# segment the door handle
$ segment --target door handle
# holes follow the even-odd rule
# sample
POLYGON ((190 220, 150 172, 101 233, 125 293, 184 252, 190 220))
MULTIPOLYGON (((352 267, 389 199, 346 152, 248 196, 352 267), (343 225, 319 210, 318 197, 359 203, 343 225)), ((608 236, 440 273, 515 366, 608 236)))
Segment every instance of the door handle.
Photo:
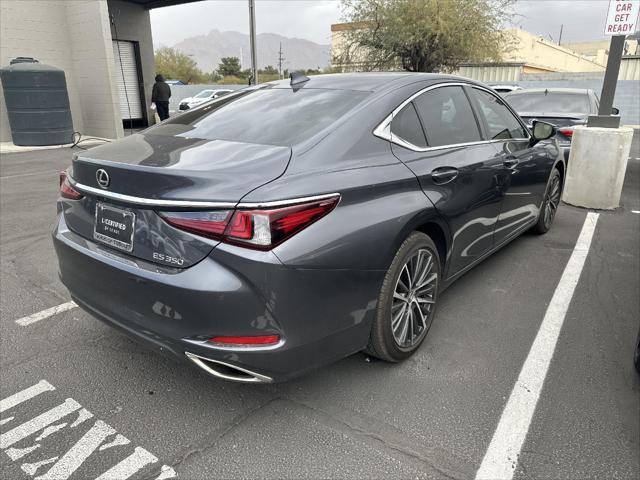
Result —
POLYGON ((439 184, 444 184, 449 182, 453 180, 457 177, 459 172, 457 168, 451 167, 439 167, 441 168, 434 169, 431 173, 431 177, 434 183, 439 184))
POLYGON ((503 161, 503 165, 507 168, 512 169, 516 167, 519 163, 519 159, 516 157, 509 156, 503 161))

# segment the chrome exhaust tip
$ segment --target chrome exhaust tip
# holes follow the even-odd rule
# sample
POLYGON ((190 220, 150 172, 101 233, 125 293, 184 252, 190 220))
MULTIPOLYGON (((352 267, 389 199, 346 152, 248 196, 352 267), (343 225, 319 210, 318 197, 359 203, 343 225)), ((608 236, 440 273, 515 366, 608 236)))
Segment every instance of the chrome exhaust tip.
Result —
POLYGON ((269 383, 273 381, 272 378, 225 362, 204 357, 189 352, 185 352, 186 356, 199 367, 215 377, 232 381, 248 383, 269 383))

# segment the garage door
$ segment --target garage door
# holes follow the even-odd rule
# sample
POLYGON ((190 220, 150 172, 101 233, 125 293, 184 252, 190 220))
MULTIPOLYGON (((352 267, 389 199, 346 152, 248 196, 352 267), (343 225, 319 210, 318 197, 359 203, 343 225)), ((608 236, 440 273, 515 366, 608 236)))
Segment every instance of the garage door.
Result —
POLYGON ((113 40, 113 50, 116 67, 116 83, 120 104, 121 116, 123 120, 134 120, 143 118, 142 102, 140 92, 136 54, 133 42, 113 40))

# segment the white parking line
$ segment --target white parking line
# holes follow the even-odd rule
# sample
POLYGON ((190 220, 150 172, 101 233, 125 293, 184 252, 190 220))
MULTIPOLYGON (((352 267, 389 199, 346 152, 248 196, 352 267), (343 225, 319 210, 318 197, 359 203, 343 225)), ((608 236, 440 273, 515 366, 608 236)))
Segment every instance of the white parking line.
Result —
POLYGON ((110 436, 117 433, 116 430, 99 419, 64 455, 60 458, 46 474, 40 475, 36 480, 47 480, 66 479, 70 477, 101 444, 110 436))
POLYGON ((57 314, 63 312, 70 310, 78 306, 76 303, 72 301, 66 303, 29 315, 16 320, 15 323, 16 323, 22 326, 26 326, 44 319, 57 314))
MULTIPOLYGON (((97 478, 101 480, 127 480, 148 466, 158 462, 158 458, 142 447, 126 448, 132 442, 102 420, 97 420, 83 433, 83 429, 72 430, 94 415, 72 398, 67 398, 63 403, 10 429, 4 426, 0 435, 0 449, 14 462, 20 461, 20 468, 30 476, 34 476, 44 466, 54 464, 46 471, 33 480, 66 480, 73 476, 87 461, 114 447, 126 447, 116 449, 111 452, 119 461, 114 465, 105 465, 104 459, 98 466, 108 469, 97 478), (77 415, 77 419, 69 426, 68 421, 56 423, 60 420, 73 414, 77 415), (69 447, 64 435, 79 436, 74 444, 69 447), (15 445, 30 437, 35 437, 35 441, 31 446, 26 443, 15 445), (52 436, 59 436, 58 442, 52 441, 42 442, 52 436), (52 457, 53 449, 57 454, 52 457), (127 451, 132 452, 126 457, 127 451), (61 447, 67 451, 61 452, 61 447)), ((46 392, 55 392, 56 388, 46 381, 42 380, 38 383, 0 401, 0 410, 6 411, 46 392)), ((177 472, 170 466, 163 464, 154 480, 165 480, 177 477, 177 472)), ((16 417, 12 416, 1 420, 3 425, 13 423, 16 417)))
POLYGON ((34 385, 4 399, 0 400, 0 413, 28 400, 46 391, 51 391, 55 390, 55 387, 45 380, 42 380, 34 385))
POLYGON ((565 317, 588 254, 599 215, 590 211, 587 216, 576 244, 549 305, 541 325, 509 398, 480 467, 476 474, 476 480, 512 479, 518 463, 520 452, 528 432, 565 317))
POLYGON ((67 415, 82 407, 80 404, 71 398, 67 398, 63 403, 22 424, 6 432, 0 433, 0 449, 5 449, 11 446, 15 443, 27 437, 57 421, 67 415))
POLYGON ((636 214, 640 214, 640 210, 631 210, 631 212, 636 214))

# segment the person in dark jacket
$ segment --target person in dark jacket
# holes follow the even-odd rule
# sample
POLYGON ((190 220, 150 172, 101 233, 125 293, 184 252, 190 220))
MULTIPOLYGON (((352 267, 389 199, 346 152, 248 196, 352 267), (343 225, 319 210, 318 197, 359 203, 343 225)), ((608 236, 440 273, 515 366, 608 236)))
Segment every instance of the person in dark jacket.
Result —
POLYGON ((169 118, 169 99, 171 96, 171 90, 169 86, 165 81, 164 77, 159 73, 155 78, 155 82, 152 91, 152 102, 155 103, 158 115, 161 121, 169 118))

